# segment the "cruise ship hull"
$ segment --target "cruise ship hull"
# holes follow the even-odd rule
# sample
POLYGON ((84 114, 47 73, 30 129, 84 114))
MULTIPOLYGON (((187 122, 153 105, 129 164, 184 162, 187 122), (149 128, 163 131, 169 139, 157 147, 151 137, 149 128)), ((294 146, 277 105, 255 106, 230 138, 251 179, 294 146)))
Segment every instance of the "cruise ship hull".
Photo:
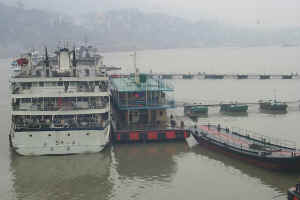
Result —
POLYGON ((81 130, 59 131, 45 131, 23 132, 16 132, 11 129, 10 136, 10 140, 12 148, 17 154, 27 156, 50 155, 67 155, 76 154, 95 153, 100 152, 106 147, 109 142, 110 134, 110 124, 105 129, 99 130, 81 130))

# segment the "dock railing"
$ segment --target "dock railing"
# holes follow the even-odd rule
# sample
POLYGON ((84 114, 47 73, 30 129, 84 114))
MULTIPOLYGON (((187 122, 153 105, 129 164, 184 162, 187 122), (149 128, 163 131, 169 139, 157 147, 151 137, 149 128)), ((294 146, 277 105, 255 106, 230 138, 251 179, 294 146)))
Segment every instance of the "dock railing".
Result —
MULTIPOLYGON (((235 142, 232 140, 230 140, 230 139, 217 134, 207 134, 207 136, 206 137, 213 140, 217 142, 221 145, 227 146, 232 148, 239 149, 243 151, 247 151, 249 153, 255 154, 259 154, 259 151, 251 150, 248 145, 243 144, 235 142)), ((217 129, 218 127, 217 125, 213 124, 210 123, 209 126, 214 128, 217 129)), ((205 131, 204 131, 199 132, 203 134, 207 133, 205 131)), ((229 128, 221 128, 226 131, 229 128)), ((206 126, 209 124, 207 123, 205 124, 200 124, 206 126)), ((229 132, 227 133, 231 133, 230 129, 228 130, 229 132)), ((195 127, 191 128, 194 129, 194 128, 195 127)))
POLYGON ((267 145, 269 144, 278 146, 279 147, 283 147, 288 148, 294 150, 296 150, 296 142, 290 141, 291 140, 282 139, 264 135, 256 132, 255 131, 251 131, 249 130, 236 127, 232 127, 232 129, 231 129, 233 134, 238 134, 240 135, 261 143, 263 143, 267 145))
MULTIPOLYGON (((280 148, 287 148, 291 150, 296 150, 296 142, 284 139, 277 138, 269 136, 264 135, 256 132, 245 129, 244 129, 237 127, 230 127, 224 126, 226 127, 221 127, 222 130, 228 131, 228 133, 246 138, 246 139, 250 139, 255 143, 263 144, 268 145, 274 145, 280 148)), ((214 136, 210 135, 210 137, 212 137, 216 139, 220 142, 224 142, 233 146, 237 146, 235 143, 225 139, 224 138, 220 139, 222 137, 218 136, 214 136)), ((215 123, 210 122, 206 123, 201 123, 196 125, 199 126, 208 126, 208 125, 215 128, 218 128, 218 123, 215 123)))

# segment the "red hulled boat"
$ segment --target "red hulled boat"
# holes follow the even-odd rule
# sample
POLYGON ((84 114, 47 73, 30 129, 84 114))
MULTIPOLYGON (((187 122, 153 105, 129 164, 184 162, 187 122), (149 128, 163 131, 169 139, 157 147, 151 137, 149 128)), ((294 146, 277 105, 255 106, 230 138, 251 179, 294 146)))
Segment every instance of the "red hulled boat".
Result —
POLYGON ((288 198, 286 199, 291 200, 300 200, 300 183, 297 183, 295 187, 290 188, 287 193, 288 197, 287 195, 288 198))
POLYGON ((247 162, 257 166, 273 170, 286 171, 300 171, 300 151, 296 149, 296 144, 293 142, 269 137, 248 131, 243 131, 240 129, 234 128, 236 129, 223 128, 219 125, 206 124, 198 127, 194 126, 191 130, 192 135, 195 137, 198 143, 210 149, 221 152, 227 155, 247 162))

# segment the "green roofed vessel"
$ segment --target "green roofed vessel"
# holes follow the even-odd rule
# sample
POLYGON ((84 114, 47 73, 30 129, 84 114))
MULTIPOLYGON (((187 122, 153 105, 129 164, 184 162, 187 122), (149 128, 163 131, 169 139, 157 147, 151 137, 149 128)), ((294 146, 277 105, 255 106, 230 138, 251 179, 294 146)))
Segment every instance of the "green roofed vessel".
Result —
POLYGON ((221 104, 220 107, 220 111, 223 112, 232 112, 230 113, 237 112, 247 112, 248 110, 248 105, 244 104, 235 103, 231 103, 229 104, 221 104))

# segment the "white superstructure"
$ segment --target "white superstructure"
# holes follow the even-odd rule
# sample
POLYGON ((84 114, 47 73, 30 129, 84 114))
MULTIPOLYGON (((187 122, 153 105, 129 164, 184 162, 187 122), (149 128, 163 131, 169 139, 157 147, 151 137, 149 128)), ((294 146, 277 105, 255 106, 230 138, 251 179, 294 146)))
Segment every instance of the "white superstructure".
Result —
POLYGON ((12 122, 9 135, 12 148, 19 154, 24 155, 48 155, 71 154, 100 152, 108 144, 110 135, 110 97, 108 87, 108 77, 106 72, 98 62, 88 62, 82 63, 76 57, 75 50, 71 51, 66 48, 57 51, 57 64, 50 63, 46 50, 45 60, 37 65, 33 65, 25 56, 19 70, 14 70, 10 80, 12 122))

